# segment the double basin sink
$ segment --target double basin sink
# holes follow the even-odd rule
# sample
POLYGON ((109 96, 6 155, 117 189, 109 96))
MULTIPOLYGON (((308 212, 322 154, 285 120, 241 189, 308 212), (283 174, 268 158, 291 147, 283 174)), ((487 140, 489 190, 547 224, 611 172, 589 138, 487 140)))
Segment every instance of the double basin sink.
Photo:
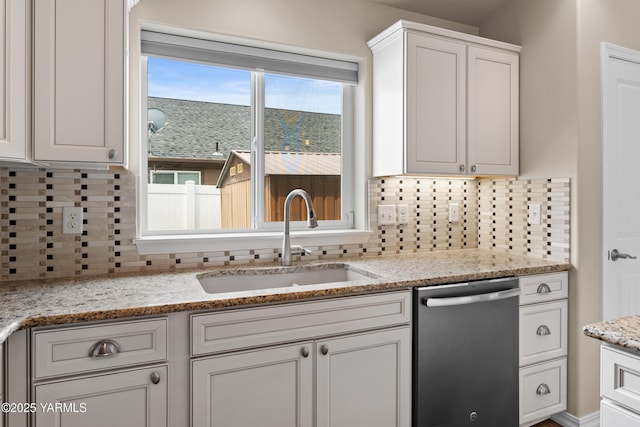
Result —
POLYGON ((223 271, 201 274, 197 278, 204 291, 211 294, 216 294, 249 291, 259 291, 280 288, 301 287, 313 285, 329 285, 340 283, 376 279, 381 276, 359 269, 355 269, 348 265, 340 263, 309 265, 290 267, 279 267, 244 269, 223 271))

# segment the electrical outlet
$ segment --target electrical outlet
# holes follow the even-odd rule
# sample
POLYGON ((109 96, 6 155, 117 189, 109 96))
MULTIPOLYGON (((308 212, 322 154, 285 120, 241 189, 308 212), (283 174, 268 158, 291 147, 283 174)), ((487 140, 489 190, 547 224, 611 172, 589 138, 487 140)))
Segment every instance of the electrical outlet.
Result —
POLYGON ((82 234, 83 224, 83 207, 63 207, 62 220, 62 230, 63 234, 82 234))
POLYGON ((533 225, 540 225, 541 223, 541 205, 539 204, 530 204, 532 203, 528 204, 528 224, 533 225))
POLYGON ((398 214, 397 223, 400 224, 408 224, 409 222, 409 206, 407 205, 398 205, 397 208, 397 216, 398 214))
POLYGON ((458 222, 460 219, 459 208, 459 204, 457 203, 449 203, 449 222, 458 222))
POLYGON ((378 225, 391 225, 395 224, 395 205, 378 205, 378 225))

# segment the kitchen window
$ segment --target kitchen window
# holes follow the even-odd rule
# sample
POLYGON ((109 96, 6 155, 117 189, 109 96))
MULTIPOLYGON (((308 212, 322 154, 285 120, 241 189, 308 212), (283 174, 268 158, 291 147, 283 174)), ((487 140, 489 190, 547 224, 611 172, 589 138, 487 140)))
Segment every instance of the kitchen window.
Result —
MULTIPOLYGON (((145 132, 142 147, 142 176, 150 177, 148 182, 141 183, 141 233, 142 237, 192 234, 224 235, 282 230, 284 198, 294 188, 304 188, 312 197, 321 229, 347 230, 353 228, 353 179, 354 88, 357 82, 357 63, 150 31, 142 31, 143 121, 145 132), (180 184, 182 174, 198 175, 192 194, 170 191, 161 195, 154 186, 158 177, 180 184), (183 218, 185 211, 196 217, 183 218)), ((292 206, 292 229, 306 227, 306 212, 299 197, 292 206)))

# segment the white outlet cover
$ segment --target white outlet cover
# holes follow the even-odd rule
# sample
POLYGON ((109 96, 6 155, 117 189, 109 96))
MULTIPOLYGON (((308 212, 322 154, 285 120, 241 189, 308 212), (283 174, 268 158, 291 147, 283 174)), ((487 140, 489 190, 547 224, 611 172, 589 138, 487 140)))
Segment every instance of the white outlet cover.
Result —
POLYGON ((63 207, 62 220, 62 230, 63 234, 82 234, 83 230, 83 207, 63 207))
POLYGON ((530 203, 529 205, 528 203, 528 218, 527 220, 528 224, 533 225, 540 225, 541 223, 541 205, 539 204, 530 203))
POLYGON ((395 224, 395 205, 378 205, 378 225, 391 225, 395 224))
POLYGON ((457 222, 460 220, 459 205, 458 203, 450 203, 449 206, 449 221, 452 222, 457 222))
POLYGON ((398 224, 408 224, 409 222, 409 206, 407 205, 398 205, 397 208, 397 212, 398 216, 397 221, 398 224))

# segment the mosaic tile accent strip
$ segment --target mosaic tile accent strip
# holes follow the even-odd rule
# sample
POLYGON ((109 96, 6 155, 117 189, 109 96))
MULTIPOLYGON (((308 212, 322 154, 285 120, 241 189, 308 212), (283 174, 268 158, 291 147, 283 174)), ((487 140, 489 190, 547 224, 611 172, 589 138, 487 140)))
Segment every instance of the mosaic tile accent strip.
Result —
MULTIPOLYGON (((139 255, 133 242, 136 226, 135 176, 125 171, 105 171, 12 169, 4 167, 0 169, 0 282, 42 278, 61 278, 154 271, 173 271, 213 266, 274 263, 279 261, 279 248, 152 255, 139 255), (66 206, 84 207, 83 235, 64 235, 61 229, 62 209, 66 206)), ((314 253, 304 259, 323 260, 482 247, 531 255, 553 260, 569 261, 569 180, 543 180, 521 181, 513 179, 487 180, 457 180, 395 177, 369 180, 370 227, 375 233, 367 243, 361 244, 309 247, 314 253), (379 204, 408 205, 409 219, 407 225, 377 225, 377 208, 379 204), (539 201, 543 208, 543 226, 526 226, 526 205, 528 200, 539 201), (448 222, 448 205, 451 201, 460 205, 460 222, 448 222)))
POLYGON ((543 179, 529 180, 507 179, 482 179, 478 181, 479 229, 479 248, 509 251, 516 254, 533 256, 543 259, 566 262, 570 261, 570 179, 543 179), (527 223, 529 203, 541 204, 541 225, 531 225, 527 223))

